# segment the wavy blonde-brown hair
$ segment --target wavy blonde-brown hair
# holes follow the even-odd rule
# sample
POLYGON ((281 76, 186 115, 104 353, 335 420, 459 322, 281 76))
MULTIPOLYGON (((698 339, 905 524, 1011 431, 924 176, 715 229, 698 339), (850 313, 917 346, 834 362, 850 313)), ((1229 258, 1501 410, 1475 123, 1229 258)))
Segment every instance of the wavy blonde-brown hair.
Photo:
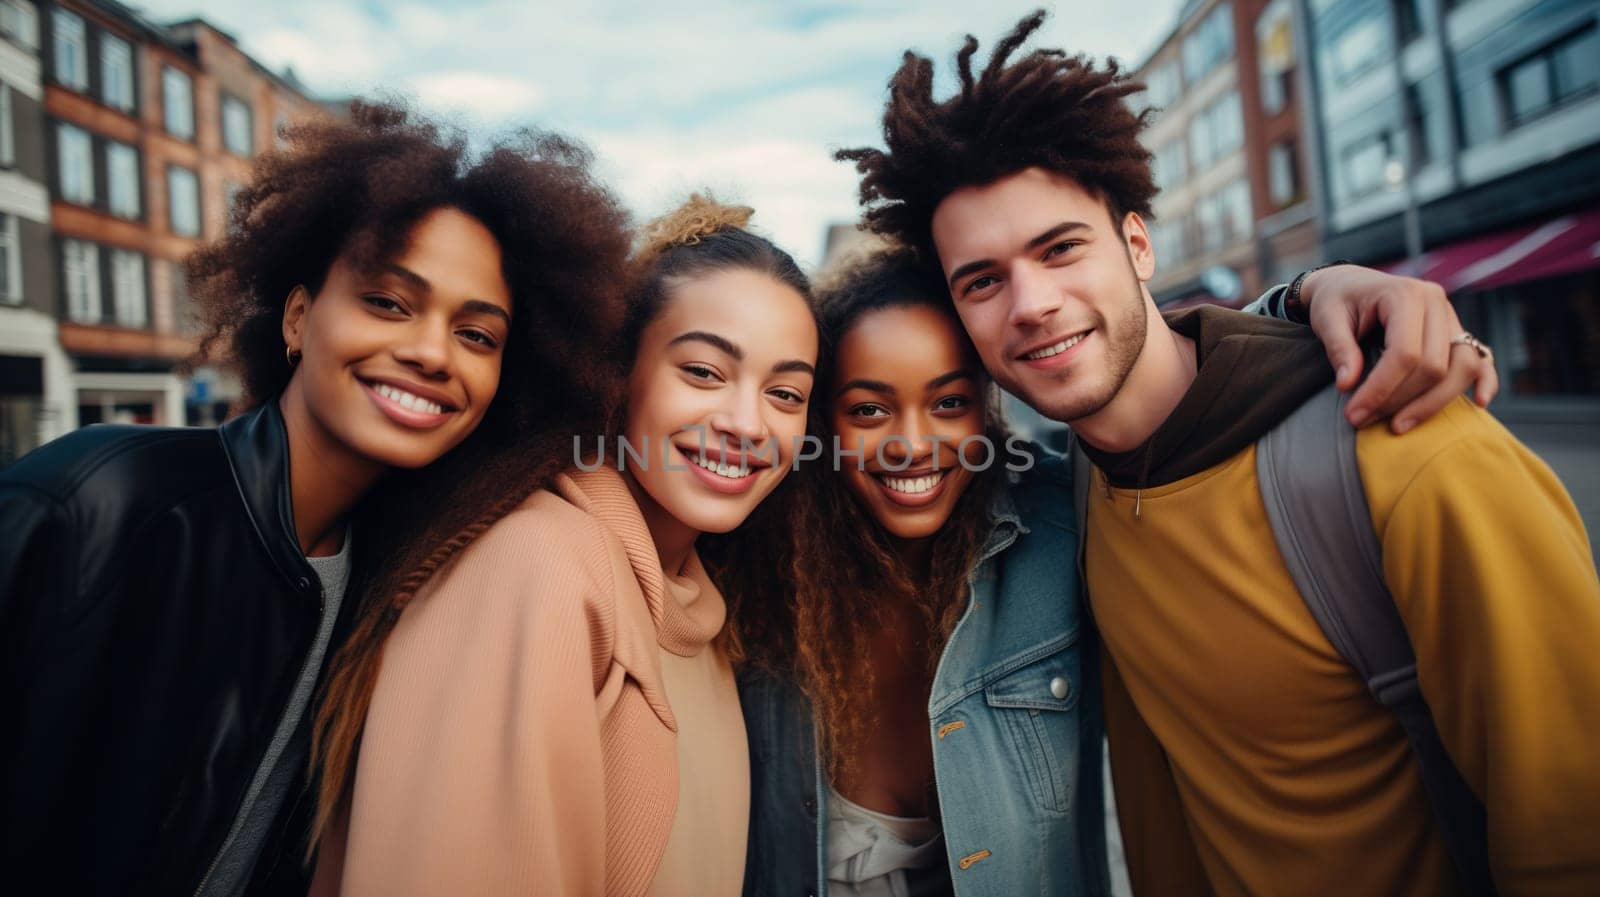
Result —
POLYGON ((651 221, 641 228, 636 261, 641 264, 650 262, 672 247, 697 245, 715 233, 732 230, 747 230, 755 209, 742 205, 728 205, 718 202, 712 194, 695 192, 678 208, 651 221))

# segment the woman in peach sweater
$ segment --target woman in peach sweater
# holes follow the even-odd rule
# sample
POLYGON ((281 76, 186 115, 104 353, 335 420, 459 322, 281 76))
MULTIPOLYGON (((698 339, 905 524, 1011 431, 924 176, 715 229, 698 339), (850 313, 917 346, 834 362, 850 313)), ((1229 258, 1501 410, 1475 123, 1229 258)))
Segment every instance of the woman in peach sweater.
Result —
POLYGON ((698 537, 736 528, 782 481, 804 429, 818 346, 807 281, 789 256, 743 227, 750 213, 697 198, 651 227, 622 335, 631 360, 619 430, 630 452, 585 444, 587 459, 488 515, 437 552, 430 571, 421 571, 413 596, 368 596, 350 646, 338 660, 317 722, 325 829, 313 893, 363 895, 738 895, 742 884, 749 799, 748 748, 729 658, 716 640, 727 610, 695 551, 698 537))

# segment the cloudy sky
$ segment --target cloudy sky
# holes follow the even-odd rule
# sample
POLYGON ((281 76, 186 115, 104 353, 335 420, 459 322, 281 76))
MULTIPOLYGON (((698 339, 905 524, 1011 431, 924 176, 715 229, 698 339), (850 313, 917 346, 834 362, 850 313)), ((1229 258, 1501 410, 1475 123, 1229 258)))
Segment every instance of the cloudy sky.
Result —
MULTIPOLYGON (((448 3, 352 0, 134 0, 152 19, 163 22, 198 16, 235 36, 249 53, 276 70, 288 65, 316 96, 344 96, 385 91, 407 95, 425 109, 484 135, 526 123, 562 131, 587 141, 599 154, 602 174, 641 218, 667 210, 691 190, 704 187, 757 208, 755 223, 808 265, 820 260, 826 226, 856 218, 854 172, 830 157, 833 149, 875 142, 888 79, 907 47, 933 55, 944 70, 965 33, 975 33, 987 46, 1039 0, 895 0, 752 2, 748 0, 703 0, 690 4, 612 0, 570 6, 537 0, 472 0, 448 3)), ((1040 43, 1138 63, 1170 29, 1182 0, 1057 3, 1040 43)))

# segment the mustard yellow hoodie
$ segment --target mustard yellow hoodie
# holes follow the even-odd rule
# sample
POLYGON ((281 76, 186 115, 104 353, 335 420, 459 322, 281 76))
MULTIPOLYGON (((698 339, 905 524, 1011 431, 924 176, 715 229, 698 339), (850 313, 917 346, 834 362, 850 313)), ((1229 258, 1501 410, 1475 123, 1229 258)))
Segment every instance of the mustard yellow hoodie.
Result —
MULTIPOLYGON (((1201 377, 1170 420, 1183 422, 1183 439, 1160 433, 1136 452, 1094 459, 1114 476, 1095 471, 1087 520, 1087 571, 1091 606, 1106 648, 1106 700, 1116 794, 1135 892, 1142 895, 1439 895, 1460 891, 1403 733, 1323 636, 1279 559, 1258 490, 1252 433, 1241 429, 1237 382, 1278 380, 1313 392, 1311 377, 1273 365, 1307 363, 1302 334, 1230 321, 1209 311, 1172 322, 1197 340, 1201 377), (1196 472, 1181 471, 1205 446, 1230 441, 1244 443, 1196 472), (1240 341, 1259 350, 1260 363, 1240 375, 1240 341), (1221 360, 1231 367, 1220 378, 1206 366, 1221 360)), ((1358 456, 1388 583, 1417 652, 1420 682, 1449 753, 1487 809, 1492 872, 1501 895, 1600 895, 1600 586, 1581 521, 1556 476, 1489 415, 1461 399, 1402 438, 1376 426, 1358 434, 1358 456)))

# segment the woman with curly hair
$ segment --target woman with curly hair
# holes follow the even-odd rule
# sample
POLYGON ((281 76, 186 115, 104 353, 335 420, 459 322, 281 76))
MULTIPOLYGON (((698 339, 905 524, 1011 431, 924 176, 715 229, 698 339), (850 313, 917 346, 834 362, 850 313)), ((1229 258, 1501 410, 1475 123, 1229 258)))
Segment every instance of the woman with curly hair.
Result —
POLYGON ((1061 460, 1010 437, 998 412, 997 393, 960 325, 938 271, 898 248, 871 255, 846 269, 818 294, 825 360, 816 385, 821 439, 862 455, 836 467, 806 465, 784 582, 731 567, 723 587, 739 597, 734 625, 746 656, 740 684, 753 755, 751 866, 746 895, 781 894, 823 873, 829 895, 951 894, 953 867, 972 871, 960 893, 1100 894, 1095 877, 1105 869, 1103 830, 1097 817, 1080 827, 1075 808, 1100 812, 1097 714, 1081 679, 1086 670, 1077 641, 1078 600, 1071 562, 1075 547, 1069 472, 1061 460), (1057 761, 1044 768, 1021 763, 1035 744, 1045 744, 1057 761))
POLYGON ((0 475, 0 518, 8 537, 0 556, 0 631, 5 639, 3 689, 13 723, 4 739, 3 848, 8 879, 19 892, 159 894, 303 893, 309 706, 326 660, 346 635, 350 595, 408 558, 405 539, 453 523, 452 494, 433 485, 453 481, 465 495, 485 495, 491 487, 462 477, 487 463, 482 448, 518 433, 527 452, 511 472, 563 451, 571 432, 527 439, 547 422, 577 427, 602 395, 603 369, 562 347, 569 335, 590 336, 611 327, 610 278, 626 257, 625 215, 589 175, 587 153, 558 137, 531 135, 470 156, 464 139, 393 107, 356 104, 348 121, 318 121, 289 130, 287 150, 262 156, 235 207, 229 235, 191 257, 189 281, 207 326, 202 350, 233 364, 245 386, 241 412, 218 430, 88 427, 40 449, 0 475))
MULTIPOLYGON (((728 612, 696 549, 703 535, 732 531, 781 485, 805 429, 818 346, 807 281, 789 255, 744 228, 751 211, 698 198, 646 229, 618 352, 626 383, 607 435, 620 438, 617 451, 577 456, 555 477, 498 478, 501 500, 471 507, 476 519, 442 544, 397 589, 374 592, 334 669, 318 721, 321 791, 328 820, 313 893, 361 895, 737 895, 743 881, 749 798, 748 748, 728 651, 718 640, 728 612)), ((520 454, 525 444, 511 438, 500 449, 520 454)))

